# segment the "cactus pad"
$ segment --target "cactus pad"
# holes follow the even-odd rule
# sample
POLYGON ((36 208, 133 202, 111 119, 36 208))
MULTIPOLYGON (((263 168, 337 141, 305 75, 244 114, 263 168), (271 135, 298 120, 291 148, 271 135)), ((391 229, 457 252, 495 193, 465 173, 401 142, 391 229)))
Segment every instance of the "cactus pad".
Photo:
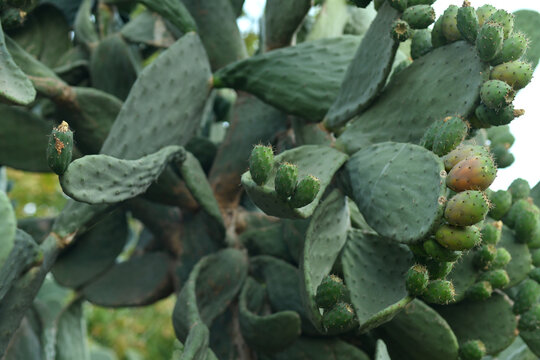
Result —
POLYGON ((292 359, 305 360, 324 360, 328 359, 339 360, 369 360, 368 355, 358 348, 348 343, 337 338, 331 339, 318 339, 306 337, 300 337, 295 343, 283 351, 269 356, 261 356, 260 360, 288 360, 292 359))
POLYGON ((13 248, 16 231, 16 221, 15 214, 10 201, 5 192, 0 191, 0 239, 1 243, 0 252, 0 267, 3 266, 7 259, 12 248, 13 248))
POLYGON ((506 267, 506 270, 510 278, 509 287, 514 286, 526 278, 531 266, 531 255, 527 245, 518 243, 516 241, 514 232, 506 226, 503 226, 501 239, 497 245, 497 247, 506 249, 511 255, 511 260, 506 267))
POLYGON ((537 11, 531 10, 519 10, 514 13, 515 17, 514 22, 515 30, 523 32, 530 40, 530 46, 527 50, 523 59, 529 62, 536 68, 540 57, 540 32, 538 31, 540 24, 540 15, 537 11))
POLYGON ((270 1, 266 3, 264 14, 264 44, 267 51, 278 48, 285 47, 290 45, 294 34, 304 19, 311 7, 311 2, 308 0, 293 1, 279 0, 277 1, 270 1))

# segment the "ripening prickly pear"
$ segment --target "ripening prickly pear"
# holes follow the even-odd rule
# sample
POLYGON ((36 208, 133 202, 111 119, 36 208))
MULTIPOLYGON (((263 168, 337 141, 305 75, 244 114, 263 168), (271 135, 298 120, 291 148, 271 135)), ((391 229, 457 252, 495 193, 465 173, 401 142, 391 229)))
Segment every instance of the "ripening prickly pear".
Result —
POLYGON ((495 258, 489 265, 490 270, 491 269, 502 269, 506 267, 511 260, 512 258, 510 253, 504 248, 498 248, 497 251, 495 258))
POLYGON ((518 216, 515 219, 514 229, 516 234, 516 241, 522 243, 527 243, 532 240, 532 236, 534 232, 540 225, 540 217, 536 214, 532 212, 527 211, 522 213, 518 216))
POLYGON ((402 12, 407 8, 407 0, 388 0, 389 4, 394 8, 399 11, 402 12))
POLYGON ((519 286, 518 292, 515 298, 513 309, 515 314, 521 314, 527 311, 532 308, 532 306, 540 301, 540 285, 535 281, 531 279, 525 279, 519 286))
POLYGON ((433 152, 439 156, 443 156, 455 149, 463 140, 468 133, 469 127, 467 123, 458 117, 452 116, 444 119, 435 136, 433 142, 433 152))
POLYGON ((481 274, 479 279, 483 281, 488 281, 492 286, 494 288, 502 289, 508 285, 510 281, 508 274, 505 269, 496 269, 485 272, 481 274))
POLYGON ((448 225, 443 225, 435 232, 435 239, 444 248, 456 251, 461 251, 470 249, 477 245, 481 242, 481 234, 476 226, 459 227, 448 225))
POLYGON ((487 123, 494 126, 507 125, 515 118, 520 116, 524 114, 524 110, 514 109, 513 103, 506 106, 501 109, 492 109, 484 104, 480 104, 475 110, 475 114, 478 119, 484 123, 487 123))
POLYGON ((352 3, 358 7, 362 8, 366 8, 371 2, 373 0, 350 0, 352 3))
POLYGON ((477 190, 484 191, 492 184, 496 176, 497 171, 493 159, 489 156, 474 156, 461 161, 454 166, 448 174, 446 181, 447 186, 451 189, 457 192, 468 190, 477 190))
POLYGON ((457 18, 457 26, 463 38, 470 42, 470 43, 475 44, 479 27, 478 17, 475 10, 471 5, 469 1, 464 1, 463 6, 458 9, 457 18))
POLYGON ((485 223, 481 231, 482 239, 483 244, 489 244, 496 245, 500 240, 502 232, 502 226, 503 224, 500 220, 495 222, 489 222, 485 223))
POLYGON ((281 164, 278 168, 275 179, 275 188, 277 195, 281 198, 285 200, 294 194, 297 184, 298 173, 298 169, 296 165, 285 162, 281 164))
POLYGON ((414 296, 418 296, 422 294, 425 290, 429 281, 429 277, 427 268, 423 265, 415 264, 408 271, 406 277, 406 286, 408 293, 414 296))
POLYGON ((261 186, 265 184, 273 168, 274 162, 274 155, 271 146, 257 145, 253 149, 249 161, 249 167, 251 176, 253 180, 257 185, 261 186))
POLYGON ((49 167, 58 175, 62 175, 67 169, 72 159, 73 145, 73 134, 68 125, 64 120, 60 125, 52 130, 47 149, 47 158, 49 167))
POLYGON ((455 297, 455 290, 452 282, 445 280, 434 280, 430 281, 422 297, 426 302, 442 305, 444 305, 454 301, 455 297))
POLYGON ((504 40, 504 32, 502 26, 496 23, 490 22, 485 22, 481 27, 478 34, 477 39, 476 46, 481 60, 488 62, 492 60, 499 54, 502 49, 502 45, 504 40))
POLYGON ((540 267, 540 249, 536 249, 538 250, 533 251, 531 255, 532 259, 532 262, 533 266, 538 267, 540 267))
POLYGON ((344 284, 341 278, 334 275, 328 275, 323 278, 321 284, 317 288, 315 300, 318 307, 325 309, 329 309, 339 302, 348 301, 348 290, 344 284))
POLYGON ((429 5, 417 5, 408 7, 402 14, 402 19, 408 22, 408 23, 412 29, 425 29, 435 21, 435 12, 433 8, 429 5))
POLYGON ((538 304, 534 304, 531 309, 521 315, 518 325, 518 329, 521 331, 535 331, 540 329, 540 303, 538 304))
POLYGON ((513 203, 514 202, 520 199, 526 199, 529 197, 531 189, 529 184, 526 180, 521 178, 517 178, 512 182, 508 188, 508 191, 511 195, 513 203))
POLYGON ((460 346, 459 351, 460 357, 461 355, 462 360, 481 360, 486 354, 486 348, 483 342, 479 340, 469 340, 460 346))
POLYGON ((491 15, 487 21, 490 22, 496 23, 502 26, 503 30, 504 38, 508 38, 512 34, 514 27, 514 20, 515 16, 512 14, 505 11, 506 10, 499 9, 491 15))
POLYGON ((391 31, 392 37, 397 41, 398 41, 402 42, 407 40, 411 36, 412 32, 410 27, 408 23, 405 21, 399 19, 395 21, 394 20, 391 31))
POLYGON ((480 27, 484 24, 488 18, 498 10, 493 6, 488 4, 487 4, 480 7, 476 10, 480 27))
POLYGON ((475 224, 483 220, 487 214, 489 207, 489 203, 485 194, 479 191, 469 190, 457 194, 454 196, 447 202, 444 214, 445 219, 447 220, 449 224, 457 226, 467 226, 475 224))
POLYGON ((492 79, 503 81, 512 87, 513 89, 518 90, 523 88, 528 85, 532 78, 533 74, 533 69, 531 64, 526 62, 518 61, 513 61, 498 65, 493 68, 491 72, 490 77, 492 79))
POLYGON ((457 15, 459 7, 455 5, 450 5, 445 11, 442 16, 442 31, 447 41, 452 42, 456 41, 461 39, 461 34, 457 26, 457 15))
POLYGON ((454 262, 443 262, 436 260, 430 259, 426 259, 424 263, 428 271, 429 276, 430 280, 443 279, 453 270, 454 262))
POLYGON ((482 269, 488 269, 491 263, 495 259, 497 252, 497 250, 493 244, 489 244, 487 245, 483 245, 475 252, 474 257, 474 263, 477 268, 482 269))
POLYGON ((455 165, 461 161, 471 157, 478 156, 489 156, 489 151, 486 147, 482 146, 474 145, 460 145, 449 153, 443 157, 445 169, 448 173, 455 165))
POLYGON ((530 278, 538 283, 540 283, 540 268, 536 267, 530 271, 528 275, 529 277, 530 278))
POLYGON ((316 197, 320 189, 320 180, 312 175, 309 175, 301 180, 298 184, 289 202, 292 207, 297 208, 303 207, 311 203, 316 197))
POLYGON ((528 47, 528 40, 525 34, 518 32, 514 33, 503 42, 502 48, 498 55, 489 63, 494 66, 507 62, 515 61, 520 59, 525 53, 528 47))
POLYGON ((411 40, 411 55, 412 59, 417 59, 422 56, 426 54, 432 50, 431 35, 431 31, 426 29, 416 30, 413 34, 411 40))
POLYGON ((461 256, 461 252, 446 248, 442 246, 435 241, 431 239, 424 242, 424 249, 429 256, 436 260, 440 262, 452 262, 457 260, 461 256))
POLYGON ((349 331, 359 326, 354 310, 351 305, 341 302, 330 309, 324 312, 322 319, 322 323, 325 329, 329 332, 334 333, 338 332, 340 333, 349 331))
POLYGON ((448 43, 448 41, 444 35, 443 30, 443 18, 441 15, 435 22, 431 34, 431 39, 433 48, 436 48, 444 45, 448 43))
POLYGON ((503 81, 499 80, 487 80, 482 86, 480 92, 480 96, 483 103, 488 107, 495 110, 499 110, 508 105, 512 103, 515 95, 515 92, 512 87, 503 81))
POLYGON ((511 193, 503 190, 498 191, 489 193, 488 197, 492 206, 489 212, 489 216, 496 220, 501 220, 505 214, 509 211, 512 205, 512 197, 511 193))
POLYGON ((469 287, 466 291, 466 297, 471 300, 482 301, 488 299, 491 295, 493 291, 492 285, 487 281, 479 281, 469 287))

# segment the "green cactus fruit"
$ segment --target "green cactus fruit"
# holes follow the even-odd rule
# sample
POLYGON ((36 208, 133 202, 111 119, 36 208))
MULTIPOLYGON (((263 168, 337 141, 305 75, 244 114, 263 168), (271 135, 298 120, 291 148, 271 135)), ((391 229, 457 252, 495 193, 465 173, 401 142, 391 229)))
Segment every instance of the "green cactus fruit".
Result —
POLYGON ((470 42, 470 43, 475 44, 479 27, 478 17, 475 10, 468 1, 463 2, 463 6, 458 9, 457 18, 457 26, 463 38, 470 42))
POLYGON ((461 251, 470 249, 477 245, 481 242, 481 234, 479 230, 476 226, 459 227, 448 225, 443 225, 435 232, 435 239, 444 248, 456 251, 461 251))
POLYGON ((540 223, 535 230, 532 233, 529 240, 528 239, 527 245, 529 249, 536 249, 540 248, 540 223))
POLYGON ((430 239, 424 242, 424 249, 429 256, 436 260, 440 262, 452 262, 457 260, 461 256, 461 252, 446 248, 442 246, 434 240, 430 239))
POLYGON ((512 258, 510 253, 504 248, 498 248, 497 251, 495 258, 491 263, 489 266, 490 269, 502 269, 506 267, 511 260, 512 258))
POLYGON ((436 0, 408 0, 408 6, 423 5, 430 5, 434 4, 436 0))
POLYGON ((330 309, 323 313, 322 322, 325 329, 329 332, 338 332, 340 333, 349 331, 359 326, 355 313, 351 305, 347 304, 343 302, 340 302, 330 309))
POLYGON ((479 340, 469 340, 460 346, 459 351, 462 360, 481 360, 486 354, 486 348, 483 342, 479 340))
POLYGON ((466 298, 477 301, 482 301, 488 299, 491 295, 493 291, 492 285, 487 281, 479 281, 469 287, 466 291, 466 298))
POLYGON ((373 0, 348 0, 358 7, 362 8, 366 8, 371 2, 373 0))
POLYGON ((452 282, 445 280, 434 280, 430 281, 422 297, 427 302, 441 305, 445 305, 455 300, 455 290, 452 282))
POLYGON ((514 20, 515 16, 513 14, 509 13, 504 10, 500 9, 495 12, 491 15, 487 21, 490 22, 496 23, 502 26, 505 39, 509 37, 512 33, 514 28, 514 20))
POLYGON ((495 259, 497 252, 495 245, 491 244, 483 245, 475 252, 474 257, 474 263, 477 268, 482 269, 488 269, 493 260, 495 259))
POLYGON ((289 203, 292 207, 297 208, 303 207, 309 204, 314 200, 318 193, 320 189, 320 180, 312 175, 309 175, 301 180, 298 184, 295 191, 290 200, 289 203))
POLYGON ((538 283, 540 283, 540 267, 536 267, 530 271, 528 275, 529 277, 530 278, 538 283))
POLYGON ((538 267, 540 267, 540 249, 536 249, 538 250, 533 251, 531 255, 532 259, 532 262, 533 266, 538 267))
POLYGON ((73 134, 68 125, 64 120, 59 126, 53 129, 48 143, 47 154, 48 165, 56 174, 61 175, 66 171, 72 159, 73 145, 73 134))
POLYGON ((448 41, 444 35, 443 30, 443 16, 440 16, 435 23, 432 30, 431 35, 431 39, 433 48, 441 47, 442 46, 448 43, 448 41))
POLYGON ((406 8, 402 15, 402 19, 408 22, 412 29, 425 29, 435 21, 435 12, 432 6, 428 5, 417 5, 406 8))
POLYGON ((512 61, 495 66, 492 70, 490 76, 491 79, 503 81, 512 87, 513 89, 518 90, 523 88, 528 85, 532 78, 534 69, 530 63, 519 61, 512 61))
POLYGON ((527 212, 531 212, 536 215, 540 215, 540 210, 537 208, 529 197, 528 199, 520 199, 514 202, 513 203, 509 210, 504 217, 503 220, 504 223, 511 228, 515 228, 516 220, 527 212))
POLYGON ((461 145, 443 157, 443 161, 445 166, 445 170, 448 172, 459 162, 468 158, 478 156, 489 156, 489 151, 487 147, 476 145, 461 145))
POLYGON ((503 223, 500 221, 493 222, 486 222, 481 230, 482 240, 483 243, 486 244, 496 245, 500 241, 502 232, 502 227, 503 223))
POLYGON ((512 201, 514 202, 520 199, 526 199, 529 197, 531 189, 529 184, 526 180, 521 178, 517 178, 512 182, 508 188, 508 192, 510 193, 512 197, 512 201))
POLYGON ((492 154, 495 162, 498 168, 505 168, 510 166, 514 162, 514 158, 512 154, 508 150, 506 146, 501 144, 495 144, 497 145, 490 144, 490 151, 492 154))
POLYGON ((428 257, 428 255, 425 251, 423 247, 423 243, 414 243, 412 244, 408 244, 408 246, 412 253, 416 256, 422 258, 428 257))
POLYGON ((470 190, 456 194, 447 202, 444 214, 445 219, 447 220, 449 224, 457 226, 467 226, 475 224, 483 220, 487 214, 489 209, 489 202, 486 196, 483 192, 470 190))
POLYGON ((396 41, 400 41, 401 42, 406 41, 410 37, 412 33, 409 24, 405 21, 398 19, 392 24, 391 32, 392 36, 396 41))
POLYGON ((495 110, 499 110, 508 105, 514 100, 515 92, 510 85, 500 80, 488 80, 483 84, 481 88, 480 95, 482 102, 488 107, 495 110))
POLYGON ((392 7, 401 12, 403 12, 407 7, 407 0, 387 0, 392 7))
POLYGON ((429 281, 429 277, 427 268, 424 265, 414 264, 408 271, 406 275, 406 286, 408 293, 414 296, 418 296, 422 294, 425 290, 429 281))
POLYGON ((498 55, 489 63, 494 66, 507 62, 515 61, 520 59, 525 53, 528 47, 528 40, 525 34, 518 32, 514 33, 503 42, 502 48, 498 55))
POLYGON ((540 217, 535 213, 529 211, 525 211, 515 218, 514 228, 516 235, 516 241, 520 243, 528 243, 532 240, 534 232, 540 224, 540 217))
POLYGON ((472 115, 469 115, 468 121, 472 129, 486 129, 491 127, 491 124, 487 122, 482 119, 480 119, 474 114, 470 114, 472 115))
POLYGON ((481 275, 479 279, 483 281, 488 281, 492 286, 494 288, 502 289, 508 285, 510 281, 508 274, 505 269, 496 269, 485 272, 481 275))
POLYGON ((489 199, 492 206, 489 212, 490 217, 496 220, 501 220, 505 214, 509 211, 512 205, 512 196, 510 192, 503 190, 497 190, 499 191, 489 193, 489 199))
POLYGON ((509 126, 500 126, 491 129, 487 131, 488 138, 491 142, 491 144, 498 144, 505 145, 508 149, 514 144, 515 138, 510 131, 509 126))
POLYGON ((298 169, 296 165, 289 163, 285 162, 280 165, 276 173, 275 180, 275 189, 278 196, 285 200, 294 194, 297 184, 298 173, 298 169))
POLYGON ((446 117, 439 128, 433 142, 433 152, 439 156, 444 156, 453 150, 463 141, 469 130, 469 125, 459 117, 451 116, 453 117, 446 117))
POLYGON ((432 50, 431 31, 427 29, 417 30, 413 33, 411 40, 411 55, 412 59, 417 59, 422 56, 426 54, 432 50))
POLYGON ((432 280, 440 279, 444 279, 452 270, 455 262, 443 262, 431 259, 427 259, 424 263, 428 270, 429 278, 432 280))
POLYGON ((502 26, 496 23, 490 22, 485 22, 481 27, 478 34, 476 44, 480 59, 486 62, 488 62, 494 59, 502 49, 502 45, 504 40, 504 34, 502 26))
POLYGON ((494 6, 487 4, 478 8, 476 11, 478 18, 480 28, 497 10, 494 6))
POLYGON ((510 123, 513 119, 520 116, 524 114, 524 110, 515 109, 512 104, 497 110, 490 108, 484 104, 480 104, 475 110, 475 114, 482 122, 486 122, 491 125, 495 126, 506 125, 510 123))
POLYGON ((454 166, 450 171, 446 179, 446 183, 449 188, 457 192, 468 190, 477 190, 484 191, 492 184, 496 176, 497 170, 493 160, 490 156, 474 156, 461 161, 454 166))
POLYGON ((250 173, 253 180, 257 185, 261 186, 265 184, 273 168, 274 162, 274 155, 271 146, 257 145, 253 148, 249 162, 250 173))
POLYGON ((442 125, 442 121, 435 121, 428 127, 420 141, 420 146, 422 146, 428 150, 432 150, 433 149, 433 145, 435 138, 439 131, 442 125))
POLYGON ((459 7, 455 5, 450 5, 445 11, 442 16, 442 31, 445 37, 448 42, 452 42, 462 39, 461 34, 457 26, 457 14, 459 10, 459 7))
POLYGON ((514 303, 513 310, 515 314, 522 314, 532 308, 532 306, 540 301, 540 284, 535 281, 531 279, 525 279, 519 286, 517 294, 516 294, 514 303))
POLYGON ((341 278, 334 275, 328 275, 323 278, 321 284, 317 288, 315 299, 318 307, 325 309, 330 309, 339 302, 348 301, 348 290, 344 284, 341 278))
POLYGON ((538 304, 534 304, 531 309, 521 315, 518 325, 518 329, 521 331, 535 331, 540 329, 540 303, 538 304))

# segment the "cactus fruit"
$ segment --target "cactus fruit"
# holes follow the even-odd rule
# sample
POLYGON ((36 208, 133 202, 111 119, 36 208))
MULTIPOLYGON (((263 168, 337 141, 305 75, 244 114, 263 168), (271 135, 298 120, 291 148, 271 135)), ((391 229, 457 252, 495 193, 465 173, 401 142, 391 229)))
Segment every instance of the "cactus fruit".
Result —
POLYGON ((407 8, 407 0, 388 0, 389 4, 394 8, 399 11, 402 12, 407 8))
POLYGON ((508 189, 508 191, 511 195, 512 201, 514 202, 520 199, 526 199, 529 197, 531 189, 529 183, 525 180, 521 178, 518 178, 513 181, 510 185, 508 189))
POLYGON ((496 167, 492 158, 487 156, 474 156, 461 161, 455 165, 449 173, 446 179, 446 183, 449 188, 457 192, 469 190, 477 190, 484 191, 492 184, 496 176, 496 167))
POLYGON ((443 156, 455 149, 463 140, 468 133, 469 125, 459 117, 447 117, 442 122, 434 138, 432 151, 439 156, 443 156))
POLYGON ((491 15, 487 21, 490 22, 496 23, 502 26, 503 30, 504 38, 508 38, 512 33, 514 28, 514 15, 509 13, 501 9, 496 11, 491 15))
POLYGON ((481 120, 481 121, 490 125, 497 126, 509 124, 513 119, 522 115, 522 112, 519 110, 515 110, 513 105, 511 104, 501 109, 492 109, 484 104, 481 104, 476 108, 475 113, 476 117, 481 120))
POLYGON ((534 305, 526 312, 521 315, 518 325, 518 329, 521 331, 534 331, 540 329, 540 303, 534 305))
POLYGON ((531 255, 532 259, 532 262, 533 266, 538 267, 540 267, 540 249, 536 249, 531 255))
POLYGON ((502 49, 504 38, 504 34, 502 26, 496 23, 490 22, 485 22, 481 27, 478 34, 476 44, 478 52, 480 57, 483 61, 488 62, 492 60, 499 54, 502 49))
POLYGON ((325 309, 330 309, 335 305, 340 302, 348 301, 348 290, 344 284, 342 279, 334 275, 327 275, 322 281, 320 285, 317 288, 316 297, 315 299, 318 307, 325 309))
POLYGON ((474 261, 477 268, 482 269, 488 269, 490 265, 495 259, 497 252, 497 250, 493 244, 486 245, 482 245, 475 253, 474 261))
POLYGON ((401 20, 397 19, 393 24, 391 30, 392 37, 397 41, 401 42, 406 41, 410 37, 412 33, 411 29, 409 25, 406 21, 401 20))
POLYGON ((403 20, 408 22, 408 23, 412 29, 425 29, 435 21, 435 12, 433 8, 429 5, 417 5, 408 7, 403 13, 402 18, 403 20))
POLYGON ((408 6, 423 5, 432 5, 434 4, 436 0, 408 0, 408 6))
POLYGON ((529 243, 533 238, 534 231, 537 229, 540 224, 540 217, 536 213, 528 211, 524 211, 515 218, 514 228, 516 235, 516 241, 523 243, 529 243))
POLYGON ((423 294, 426 288, 429 281, 429 277, 427 268, 422 265, 416 264, 409 269, 406 275, 406 286, 408 293, 414 296, 418 296, 423 294))
POLYGON ((425 241, 423 246, 426 253, 432 258, 440 262, 452 262, 457 260, 462 254, 458 251, 441 246, 439 243, 431 239, 425 241))
POLYGON ((533 73, 533 69, 531 64, 525 62, 519 61, 511 61, 513 62, 508 62, 495 66, 492 70, 490 76, 491 79, 503 81, 509 85, 515 90, 521 89, 528 85, 532 78, 533 73))
POLYGON ((509 284, 510 280, 507 272, 503 269, 496 269, 485 272, 478 278, 482 281, 487 281, 491 284, 494 289, 501 289, 505 287, 509 284))
POLYGON ((461 161, 471 157, 480 156, 489 156, 489 152, 487 148, 483 146, 473 145, 464 145, 462 144, 443 157, 445 169, 448 173, 455 165, 461 161))
POLYGON ((535 281, 531 279, 525 279, 519 286, 517 294, 516 294, 514 303, 513 310, 515 314, 522 314, 532 308, 532 306, 540 301, 540 284, 535 281))
POLYGON ((273 168, 274 162, 274 157, 272 148, 269 146, 260 145, 256 145, 253 149, 249 160, 249 164, 251 176, 253 180, 257 185, 261 186, 265 184, 268 179, 273 168))
POLYGON ((500 241, 502 232, 502 225, 503 225, 501 221, 497 221, 495 222, 489 222, 485 223, 481 231, 482 239, 482 243, 487 244, 495 245, 500 241))
POLYGON ((501 269, 506 267, 508 263, 512 260, 512 257, 510 253, 504 248, 498 248, 496 254, 495 258, 491 263, 489 266, 490 269, 501 269))
POLYGON ((540 283, 540 269, 538 266, 530 271, 528 275, 529 277, 530 278, 538 283, 540 283))
POLYGON ((286 162, 280 165, 277 170, 275 178, 275 190, 278 196, 283 199, 286 199, 293 195, 297 185, 298 173, 298 169, 296 165, 286 162))
POLYGON ((512 196, 510 192, 503 190, 497 190, 499 191, 489 193, 489 200, 492 206, 489 212, 489 216, 496 220, 501 220, 505 214, 509 211, 512 205, 512 196))
POLYGON ((431 34, 432 44, 433 48, 437 48, 442 46, 448 43, 448 41, 445 36, 443 32, 443 16, 441 16, 435 21, 431 34))
POLYGON ((528 47, 528 40, 526 36, 522 33, 517 32, 512 34, 511 36, 504 40, 501 51, 499 53, 490 63, 493 66, 508 62, 516 61, 520 59, 525 53, 528 47))
POLYGON ((497 144, 499 145, 490 146, 490 150, 493 156, 495 162, 498 168, 506 168, 510 166, 515 160, 513 154, 509 152, 507 148, 503 145, 497 144))
POLYGON ((62 175, 67 169, 72 159, 73 147, 73 133, 69 128, 69 126, 64 120, 60 125, 52 130, 47 149, 47 158, 49 167, 57 174, 62 175))
POLYGON ((454 266, 454 262, 447 262, 430 259, 426 259, 424 262, 426 267, 428 270, 429 277, 431 280, 442 279, 446 278, 452 270, 454 266))
POLYGON ((446 204, 444 215, 449 224, 457 226, 467 226, 475 224, 483 220, 487 214, 489 209, 489 202, 485 194, 479 191, 468 190, 457 194, 450 199, 446 204))
POLYGON ((528 199, 519 199, 513 203, 509 210, 503 218, 503 222, 509 227, 514 228, 516 224, 516 220, 520 217, 527 212, 530 212, 536 215, 540 215, 540 209, 535 205, 528 199))
POLYGON ((411 55, 412 59, 417 59, 431 51, 432 49, 431 31, 426 29, 421 30, 416 30, 413 34, 411 40, 411 55))
POLYGON ((427 150, 431 150, 433 149, 433 145, 435 138, 437 135, 442 124, 442 121, 434 121, 426 130, 421 140, 420 141, 420 145, 427 149, 427 150))
POLYGON ((455 5, 450 5, 445 11, 442 16, 442 31, 445 37, 448 42, 452 42, 462 39, 461 34, 457 26, 457 16, 459 9, 459 7, 455 5))
POLYGON ((455 300, 455 290, 452 282, 447 280, 434 280, 430 281, 423 295, 423 299, 427 302, 442 305, 447 304, 455 300))
POLYGON ((468 1, 465 1, 462 7, 458 8, 457 19, 457 26, 462 36, 468 41, 472 44, 475 44, 479 27, 479 22, 478 17, 475 10, 468 1))
POLYGON ((440 245, 447 249, 458 251, 468 250, 479 244, 481 241, 481 234, 478 228, 475 226, 458 227, 449 225, 443 225, 435 232, 435 238, 440 245))
POLYGON ((488 107, 494 110, 499 110, 504 107, 510 104, 514 100, 515 93, 511 86, 504 82, 500 80, 489 80, 484 83, 481 89, 480 96, 484 104, 488 107))
POLYGON ((486 348, 483 342, 479 340, 470 340, 465 343, 461 345, 459 351, 460 355, 463 360, 481 360, 486 354, 486 348))
POLYGON ((289 202, 290 205, 295 208, 299 208, 307 205, 311 203, 316 197, 320 189, 320 180, 310 174, 299 182, 289 202))
POLYGON ((482 301, 488 299, 491 295, 493 291, 492 285, 487 281, 479 281, 473 285, 468 288, 466 292, 466 298, 477 301, 482 301))
POLYGON ((352 307, 348 304, 341 302, 338 303, 330 309, 325 311, 323 315, 322 322, 325 329, 329 332, 333 333, 337 332, 341 333, 349 331, 359 326, 355 313, 352 307))
POLYGON ((480 7, 476 10, 480 28, 497 10, 494 6, 487 4, 480 7))

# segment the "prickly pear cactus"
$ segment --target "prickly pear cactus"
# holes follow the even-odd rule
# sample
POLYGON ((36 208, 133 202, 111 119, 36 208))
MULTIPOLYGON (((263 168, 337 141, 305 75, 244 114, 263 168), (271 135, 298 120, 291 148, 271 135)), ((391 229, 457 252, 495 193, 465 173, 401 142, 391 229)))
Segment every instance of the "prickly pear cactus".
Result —
POLYGON ((490 5, 455 4, 436 15, 433 0, 267 0, 254 55, 249 56, 237 24, 244 0, 15 1, 0 1, 0 283, 0 359, 98 359, 100 354, 88 347, 83 308, 89 303, 111 308, 149 305, 172 295, 176 302, 171 317, 181 359, 214 360, 328 360, 439 360, 538 359, 540 355, 540 186, 517 178, 507 190, 490 189, 500 169, 512 166, 514 138, 508 125, 526 112, 513 106, 514 97, 531 82, 540 56, 540 13, 525 9, 512 14, 490 5), (54 218, 16 219, 10 168, 25 172, 52 173, 68 201, 54 218))

